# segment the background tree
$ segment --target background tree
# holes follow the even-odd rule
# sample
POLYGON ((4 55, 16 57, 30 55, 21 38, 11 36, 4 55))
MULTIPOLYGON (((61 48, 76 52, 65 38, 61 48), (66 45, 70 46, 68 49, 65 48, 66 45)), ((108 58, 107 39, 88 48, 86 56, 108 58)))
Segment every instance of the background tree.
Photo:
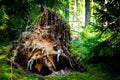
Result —
POLYGON ((85 26, 88 26, 90 22, 90 17, 91 13, 90 10, 90 0, 85 0, 85 26))
POLYGON ((68 22, 69 22, 69 0, 65 0, 66 4, 64 11, 65 11, 65 17, 68 22))
POLYGON ((74 27, 78 27, 78 23, 77 20, 78 22, 77 18, 77 14, 78 4, 78 0, 74 0, 74 27))

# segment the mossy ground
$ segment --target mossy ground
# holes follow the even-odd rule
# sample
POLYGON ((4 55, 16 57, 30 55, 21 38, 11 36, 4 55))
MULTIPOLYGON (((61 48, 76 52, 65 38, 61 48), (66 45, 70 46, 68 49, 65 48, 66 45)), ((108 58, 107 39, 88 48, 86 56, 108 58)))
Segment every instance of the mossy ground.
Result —
MULTIPOLYGON (((97 65, 99 64, 96 65, 88 65, 87 68, 88 66, 88 71, 86 72, 74 72, 64 76, 45 76, 44 79, 47 80, 119 80, 120 78, 120 76, 117 76, 116 79, 114 75, 113 77, 112 74, 108 72, 107 72, 100 67, 105 65, 101 64, 97 65)), ((15 68, 10 66, 6 60, 6 59, 5 55, 0 55, 0 80, 39 80, 40 77, 36 75, 33 75, 29 74, 23 70, 19 68, 15 68)))
MULTIPOLYGON (((115 73, 115 71, 113 74, 114 69, 107 65, 103 63, 99 63, 95 64, 86 64, 87 70, 86 72, 74 72, 64 76, 48 76, 42 77, 46 80, 120 80, 120 76, 119 73, 115 73)), ((40 80, 40 76, 36 75, 29 74, 22 69, 20 68, 15 68, 10 66, 12 65, 8 64, 8 63, 6 59, 7 59, 6 57, 9 51, 9 46, 5 47, 4 48, 4 53, 1 53, 0 56, 0 80, 40 80)))

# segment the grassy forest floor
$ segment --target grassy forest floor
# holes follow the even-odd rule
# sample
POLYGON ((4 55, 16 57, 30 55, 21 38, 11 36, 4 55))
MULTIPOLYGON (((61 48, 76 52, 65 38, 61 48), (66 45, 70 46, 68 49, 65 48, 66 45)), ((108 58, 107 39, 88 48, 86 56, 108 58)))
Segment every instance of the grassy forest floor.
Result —
MULTIPOLYGON (((118 74, 111 71, 111 67, 107 65, 104 63, 99 63, 95 64, 86 64, 87 70, 86 72, 73 72, 67 75, 63 76, 48 76, 42 77, 46 80, 120 80, 120 75, 118 75, 118 74)), ((5 47, 3 47, 4 49, 4 51, 1 51, 5 53, 6 54, 2 54, 1 52, 0 56, 0 80, 39 80, 41 77, 39 75, 33 74, 29 74, 22 69, 20 68, 11 67, 10 64, 9 65, 6 59, 7 54, 9 50, 9 46, 5 47)))

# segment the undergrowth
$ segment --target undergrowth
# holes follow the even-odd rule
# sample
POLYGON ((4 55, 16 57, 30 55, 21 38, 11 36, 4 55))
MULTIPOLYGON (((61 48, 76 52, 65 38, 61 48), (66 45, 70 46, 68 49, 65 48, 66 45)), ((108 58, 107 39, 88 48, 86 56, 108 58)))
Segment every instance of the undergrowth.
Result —
MULTIPOLYGON (((85 72, 74 72, 64 76, 48 76, 42 77, 46 80, 119 80, 120 78, 120 76, 112 75, 113 74, 109 71, 108 72, 106 68, 108 68, 108 70, 110 70, 105 64, 101 63, 99 64, 87 64, 86 66, 88 70, 85 72)), ((0 80, 39 80, 40 78, 40 76, 36 75, 29 74, 22 69, 20 68, 15 68, 10 66, 6 60, 6 55, 0 55, 0 68, 1 66, 0 71, 0 80)))

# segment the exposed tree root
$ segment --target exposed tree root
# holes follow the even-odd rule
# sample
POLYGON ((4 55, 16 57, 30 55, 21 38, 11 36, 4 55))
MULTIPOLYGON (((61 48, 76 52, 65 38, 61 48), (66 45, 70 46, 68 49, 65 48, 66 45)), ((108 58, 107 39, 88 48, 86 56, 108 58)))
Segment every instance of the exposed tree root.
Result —
MULTIPOLYGON (((62 19, 56 12, 52 12, 52 11, 46 8, 45 7, 43 11, 41 14, 33 27, 27 31, 23 32, 21 38, 21 39, 15 46, 13 50, 15 50, 15 48, 18 52, 16 57, 15 58, 15 62, 17 63, 21 66, 32 72, 35 72, 42 75, 57 74, 56 70, 57 71, 60 71, 62 75, 63 74, 65 73, 64 71, 67 67, 67 69, 74 70, 80 70, 76 62, 72 59, 70 49, 70 39, 71 41, 70 34, 70 28, 68 24, 63 20, 62 19), (62 69, 63 71, 61 71, 62 69)), ((9 55, 11 55, 12 51, 11 52, 9 55)))

